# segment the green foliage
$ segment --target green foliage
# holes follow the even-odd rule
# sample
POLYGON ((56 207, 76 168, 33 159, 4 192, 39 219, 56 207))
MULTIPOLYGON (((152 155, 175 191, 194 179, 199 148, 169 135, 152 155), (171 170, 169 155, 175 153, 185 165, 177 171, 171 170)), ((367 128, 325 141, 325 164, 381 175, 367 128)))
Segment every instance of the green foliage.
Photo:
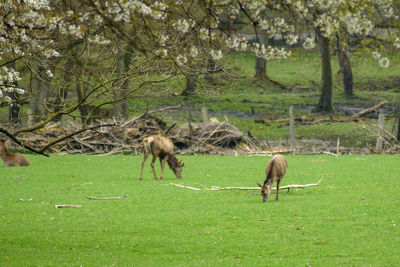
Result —
POLYGON ((336 266, 340 265, 363 266, 395 266, 400 263, 397 253, 400 235, 399 229, 400 215, 397 211, 400 204, 398 193, 400 187, 398 157, 389 155, 351 156, 287 156, 289 169, 281 184, 301 184, 314 183, 322 178, 321 186, 281 193, 279 202, 271 201, 262 204, 261 196, 247 191, 195 191, 171 186, 170 183, 183 183, 197 187, 217 185, 222 186, 256 186, 256 181, 263 182, 266 163, 271 157, 191 156, 179 156, 185 163, 182 180, 176 179, 170 170, 166 170, 164 181, 153 181, 149 163, 146 164, 143 181, 138 181, 139 169, 142 158, 138 156, 110 156, 106 157, 73 155, 49 157, 29 156, 32 165, 28 167, 12 168, 0 168, 0 217, 2 222, 0 230, 0 266, 160 266, 267 266, 271 265, 288 266, 336 266), (87 200, 87 196, 105 197, 125 195, 129 197, 118 200, 87 200), (55 209, 54 204, 80 204, 83 208, 55 209))

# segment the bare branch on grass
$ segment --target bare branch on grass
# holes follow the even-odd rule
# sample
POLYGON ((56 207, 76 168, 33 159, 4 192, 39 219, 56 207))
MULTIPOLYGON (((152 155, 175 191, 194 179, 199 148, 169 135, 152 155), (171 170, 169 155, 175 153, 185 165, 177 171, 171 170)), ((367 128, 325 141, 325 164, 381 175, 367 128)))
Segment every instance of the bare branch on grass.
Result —
POLYGON ((95 197, 87 196, 88 199, 93 200, 110 200, 123 199, 128 197, 126 194, 125 196, 109 197, 95 197))
MULTIPOLYGON (((231 190, 260 190, 260 187, 225 187, 213 186, 210 188, 204 188, 202 189, 190 186, 188 186, 180 184, 170 183, 171 185, 179 187, 197 191, 203 190, 204 191, 212 191, 231 190)), ((279 189, 287 189, 289 190, 294 188, 298 188, 303 189, 309 187, 315 186, 319 186, 322 179, 320 179, 317 183, 301 185, 290 185, 279 187, 279 189)), ((276 188, 272 188, 272 190, 276 190, 276 188)))
POLYGON ((72 205, 66 204, 63 204, 59 205, 54 205, 55 208, 80 208, 83 206, 81 205, 72 205))

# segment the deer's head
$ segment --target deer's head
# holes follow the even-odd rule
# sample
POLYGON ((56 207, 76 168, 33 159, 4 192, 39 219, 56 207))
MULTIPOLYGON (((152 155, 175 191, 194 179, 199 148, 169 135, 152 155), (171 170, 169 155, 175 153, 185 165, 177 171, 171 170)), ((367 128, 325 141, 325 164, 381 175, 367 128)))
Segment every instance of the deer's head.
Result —
POLYGON ((181 161, 178 161, 178 163, 174 169, 173 170, 177 178, 182 178, 182 169, 184 165, 185 164, 181 161))
POLYGON ((261 194, 263 197, 263 202, 266 202, 267 201, 269 196, 271 192, 271 185, 267 184, 262 185, 259 183, 257 183, 258 185, 261 189, 261 194))

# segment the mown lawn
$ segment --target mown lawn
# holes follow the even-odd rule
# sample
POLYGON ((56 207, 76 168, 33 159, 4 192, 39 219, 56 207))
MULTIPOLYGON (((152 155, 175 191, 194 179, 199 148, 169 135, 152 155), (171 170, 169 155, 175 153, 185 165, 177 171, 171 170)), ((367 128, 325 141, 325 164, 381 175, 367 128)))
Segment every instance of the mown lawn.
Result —
POLYGON ((262 182, 266 163, 271 157, 195 156, 177 156, 185 162, 182 180, 176 179, 170 170, 166 170, 165 180, 153 181, 149 161, 145 168, 143 181, 138 180, 141 157, 132 155, 102 156, 67 155, 47 158, 30 155, 31 167, 0 168, 0 266, 271 266, 336 266, 340 265, 363 266, 399 266, 398 250, 400 243, 400 201, 399 156, 387 155, 303 156, 287 156, 289 167, 282 184, 301 184, 314 183, 323 178, 320 186, 280 194, 280 200, 263 203, 260 195, 246 191, 194 191, 173 186, 169 183, 181 183, 197 187, 208 186, 256 186, 257 181, 262 182), (125 195, 126 199, 112 200, 88 200, 86 196, 107 197, 125 195), (55 209, 54 204, 79 204, 82 208, 55 209))

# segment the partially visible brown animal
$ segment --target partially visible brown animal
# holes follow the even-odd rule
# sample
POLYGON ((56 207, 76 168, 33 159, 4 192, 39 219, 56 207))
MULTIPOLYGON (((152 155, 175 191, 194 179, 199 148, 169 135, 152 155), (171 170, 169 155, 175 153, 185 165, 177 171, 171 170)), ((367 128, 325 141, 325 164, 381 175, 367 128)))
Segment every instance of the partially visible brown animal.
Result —
POLYGON ((278 195, 280 183, 282 179, 286 172, 287 166, 287 162, 284 156, 280 155, 276 155, 267 163, 266 172, 265 170, 266 178, 263 185, 259 183, 257 183, 261 189, 261 193, 263 197, 263 202, 267 201, 271 192, 271 187, 275 180, 277 181, 276 201, 278 201, 278 195))
POLYGON ((184 163, 176 159, 174 152, 175 147, 170 139, 162 136, 154 135, 143 139, 144 153, 144 158, 142 162, 141 168, 140 175, 139 179, 142 180, 142 176, 144 165, 150 153, 154 156, 153 157, 151 164, 152 169, 155 181, 157 177, 154 166, 157 157, 159 158, 161 167, 161 174, 160 179, 163 179, 163 173, 165 165, 165 162, 167 162, 169 166, 173 171, 177 178, 183 178, 181 174, 184 163))
POLYGON ((0 155, 4 163, 4 166, 8 167, 9 166, 29 166, 29 162, 26 156, 22 154, 18 153, 9 153, 7 147, 9 141, 0 140, 0 155))

